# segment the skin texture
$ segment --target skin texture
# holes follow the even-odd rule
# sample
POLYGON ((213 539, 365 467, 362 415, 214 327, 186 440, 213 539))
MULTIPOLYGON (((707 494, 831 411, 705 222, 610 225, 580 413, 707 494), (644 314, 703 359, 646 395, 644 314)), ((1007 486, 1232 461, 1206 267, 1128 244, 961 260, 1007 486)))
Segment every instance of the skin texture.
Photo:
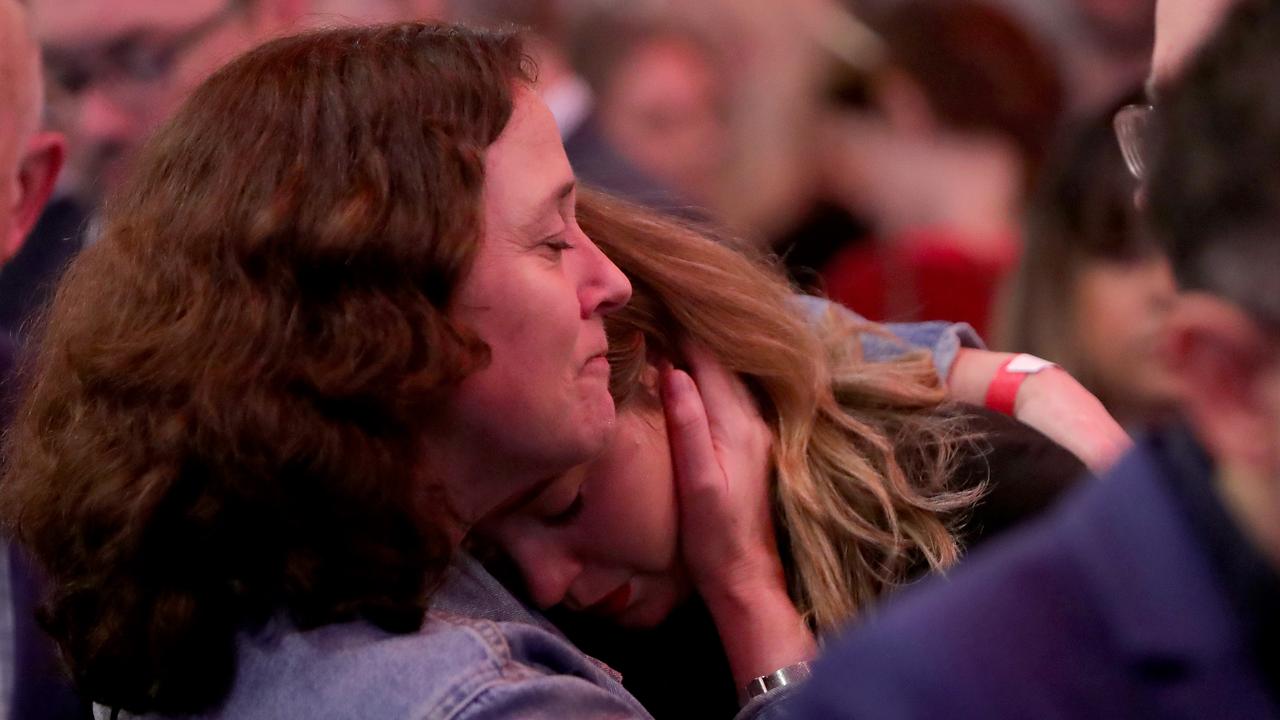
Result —
POLYGON ((29 31, 27 12, 11 0, 0 0, 0 262, 6 261, 17 252, 51 192, 63 160, 64 146, 60 135, 38 131, 41 100, 38 51, 29 31))
POLYGON ((1131 261, 1095 261, 1082 270, 1075 287, 1073 335, 1081 350, 1080 356, 1088 359, 1090 375, 1099 385, 1117 417, 1140 417, 1144 412, 1170 405, 1177 397, 1178 383, 1164 363, 1161 351, 1163 324, 1175 299, 1176 287, 1168 261, 1161 257, 1131 261))
POLYGON ((633 627, 650 627, 661 621, 692 589, 680 556, 677 494, 666 421, 660 410, 622 410, 613 439, 600 457, 565 474, 544 492, 505 516, 490 519, 481 529, 507 553, 521 569, 527 590, 534 603, 543 609, 562 604, 572 610, 606 615, 620 624, 633 627), (599 601, 625 585, 629 599, 625 607, 598 606, 599 601))
POLYGON ((486 153, 483 207, 484 232, 473 268, 456 295, 451 315, 458 323, 473 330, 491 349, 489 365, 467 377, 447 398, 446 410, 428 433, 428 463, 448 485, 457 510, 467 520, 476 520, 535 486, 600 453, 613 429, 615 407, 608 391, 609 370, 603 316, 628 301, 630 283, 577 226, 573 176, 549 110, 531 91, 520 89, 511 121, 486 153))
POLYGON ((1156 8, 1155 42, 1152 65, 1152 80, 1157 83, 1166 81, 1176 76, 1179 70, 1216 28, 1228 10, 1232 7, 1234 0, 1160 0, 1156 8))

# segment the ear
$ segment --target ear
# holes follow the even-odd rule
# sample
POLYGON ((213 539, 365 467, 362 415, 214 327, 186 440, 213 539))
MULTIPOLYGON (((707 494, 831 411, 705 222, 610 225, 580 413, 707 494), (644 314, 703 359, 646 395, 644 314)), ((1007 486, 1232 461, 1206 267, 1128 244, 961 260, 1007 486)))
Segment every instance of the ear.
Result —
POLYGON ((13 220, 8 237, 0 238, 3 244, 0 248, 0 261, 6 261, 15 255, 38 219, 43 208, 53 191, 65 158, 65 145, 62 135, 52 132, 40 132, 29 140, 18 165, 16 204, 11 208, 13 220))
POLYGON ((1170 318, 1166 352, 1171 368, 1181 381, 1185 415, 1210 453, 1223 462, 1264 470, 1273 462, 1269 442, 1274 431, 1262 386, 1266 379, 1272 356, 1266 334, 1237 306, 1206 293, 1183 293, 1170 318))

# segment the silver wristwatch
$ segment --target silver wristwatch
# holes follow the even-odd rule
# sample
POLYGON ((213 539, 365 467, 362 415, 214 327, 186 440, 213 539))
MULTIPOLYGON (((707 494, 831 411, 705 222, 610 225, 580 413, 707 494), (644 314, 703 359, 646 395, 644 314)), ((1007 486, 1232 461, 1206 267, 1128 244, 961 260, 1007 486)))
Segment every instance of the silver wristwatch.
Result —
POLYGON ((780 687, 798 683, 808 678, 811 673, 809 662, 802 661, 778 670, 770 674, 754 678, 739 692, 740 703, 744 706, 754 698, 780 687))

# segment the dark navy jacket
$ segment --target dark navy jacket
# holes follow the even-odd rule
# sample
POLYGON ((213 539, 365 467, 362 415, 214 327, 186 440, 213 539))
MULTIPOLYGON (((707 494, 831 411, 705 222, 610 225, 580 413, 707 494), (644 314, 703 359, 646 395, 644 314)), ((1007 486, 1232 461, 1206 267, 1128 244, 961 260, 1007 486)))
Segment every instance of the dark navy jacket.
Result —
POLYGON ((797 696, 797 717, 881 720, 916 718, 1052 719, 1063 718, 1280 718, 1275 696, 1275 666, 1259 659, 1258 634, 1225 588, 1224 575, 1179 488, 1209 487, 1212 472, 1206 461, 1196 478, 1186 478, 1187 463, 1171 462, 1167 435, 1144 439, 1106 478, 1082 488, 1046 519, 979 553, 948 578, 925 582, 909 590, 864 627, 830 647, 808 687, 797 696))
MULTIPOLYGON (((88 705, 79 701, 58 663, 52 641, 36 624, 35 612, 40 582, 38 573, 19 549, 0 541, 0 552, 9 552, 9 576, 7 585, 11 594, 6 603, 12 607, 14 626, 14 647, 3 649, 0 661, 13 660, 13 695, 10 699, 10 715, 15 720, 70 720, 90 717, 88 705)), ((16 346, 8 333, 0 330, 0 424, 6 424, 11 414, 16 346)))

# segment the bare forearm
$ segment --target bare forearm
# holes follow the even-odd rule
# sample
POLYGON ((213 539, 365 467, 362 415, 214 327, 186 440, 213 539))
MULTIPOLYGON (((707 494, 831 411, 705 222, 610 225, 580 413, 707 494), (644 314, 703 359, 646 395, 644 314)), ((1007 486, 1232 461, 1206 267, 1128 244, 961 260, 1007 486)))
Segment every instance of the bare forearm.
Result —
POLYGON ((753 679, 800 662, 813 659, 817 651, 816 641, 790 597, 780 587, 705 599, 717 626, 737 687, 743 687, 753 679))
MULTIPOLYGON (((1061 368, 1052 367, 1027 377, 1018 388, 1014 403, 1014 417, 1038 430, 1075 454, 1093 471, 1099 472, 1109 467, 1120 454, 1132 444, 1130 438, 1094 396, 1061 368)), ((952 366, 947 384, 951 397, 958 401, 985 406, 987 391, 1000 368, 1014 354, 962 348, 952 366)))

